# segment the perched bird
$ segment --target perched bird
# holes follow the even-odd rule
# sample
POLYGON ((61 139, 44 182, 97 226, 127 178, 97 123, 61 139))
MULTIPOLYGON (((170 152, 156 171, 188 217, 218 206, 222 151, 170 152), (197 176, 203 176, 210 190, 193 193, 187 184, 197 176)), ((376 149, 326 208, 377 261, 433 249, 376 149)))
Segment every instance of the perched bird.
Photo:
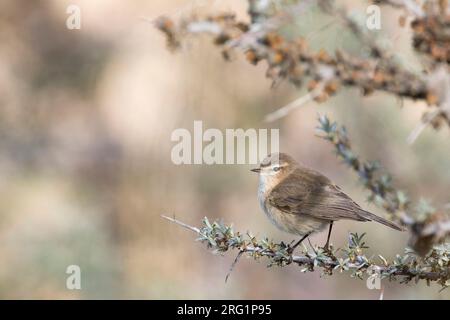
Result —
POLYGON ((364 210, 327 177, 316 171, 301 165, 290 156, 283 153, 273 153, 266 157, 260 164, 259 168, 252 169, 251 171, 259 173, 259 179, 258 198, 262 209, 268 217, 279 229, 303 237, 291 248, 293 249, 297 246, 312 233, 322 231, 325 227, 330 226, 325 247, 328 251, 330 235, 334 221, 345 219, 360 221, 375 221, 397 230, 403 230, 401 227, 392 222, 364 210))

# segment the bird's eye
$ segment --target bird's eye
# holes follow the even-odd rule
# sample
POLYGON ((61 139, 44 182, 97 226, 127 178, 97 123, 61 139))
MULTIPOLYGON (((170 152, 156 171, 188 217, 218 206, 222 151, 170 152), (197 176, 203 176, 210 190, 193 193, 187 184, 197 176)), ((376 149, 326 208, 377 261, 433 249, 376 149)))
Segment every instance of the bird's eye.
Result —
POLYGON ((275 166, 274 168, 273 166, 273 171, 277 172, 281 169, 280 166, 275 166))

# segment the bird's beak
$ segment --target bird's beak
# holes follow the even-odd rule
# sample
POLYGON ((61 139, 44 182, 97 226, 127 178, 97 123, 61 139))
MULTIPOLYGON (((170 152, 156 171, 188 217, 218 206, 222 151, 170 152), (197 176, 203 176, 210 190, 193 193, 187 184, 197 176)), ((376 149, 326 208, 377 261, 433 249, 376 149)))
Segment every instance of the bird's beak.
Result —
POLYGON ((250 171, 254 172, 258 173, 262 170, 259 168, 255 168, 250 170, 250 171))

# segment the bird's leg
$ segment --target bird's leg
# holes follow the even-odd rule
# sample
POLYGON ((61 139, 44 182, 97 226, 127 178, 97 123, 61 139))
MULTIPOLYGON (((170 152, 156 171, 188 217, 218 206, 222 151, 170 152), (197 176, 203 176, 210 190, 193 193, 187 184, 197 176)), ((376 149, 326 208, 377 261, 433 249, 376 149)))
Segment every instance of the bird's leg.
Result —
POLYGON ((333 223, 333 221, 331 221, 329 227, 329 229, 326 243, 324 247, 324 248, 327 252, 329 249, 329 242, 331 234, 333 223))
POLYGON ((295 246, 290 247, 290 253, 292 253, 297 246, 302 243, 302 241, 306 239, 312 232, 308 233, 301 238, 298 242, 293 245, 295 246))

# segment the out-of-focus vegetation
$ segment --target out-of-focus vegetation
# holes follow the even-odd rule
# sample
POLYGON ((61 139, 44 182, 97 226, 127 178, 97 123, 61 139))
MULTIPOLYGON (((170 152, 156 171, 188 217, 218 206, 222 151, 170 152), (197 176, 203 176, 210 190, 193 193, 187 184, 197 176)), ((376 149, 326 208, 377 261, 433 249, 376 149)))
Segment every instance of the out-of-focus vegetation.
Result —
MULTIPOLYGON (((241 259, 226 285, 223 280, 234 257, 211 260, 210 254, 192 244, 192 236, 161 219, 160 213, 175 214, 184 221, 195 223, 206 215, 234 223, 235 227, 288 242, 292 237, 274 229, 260 211, 256 198, 257 181, 245 165, 175 166, 170 159, 170 132, 179 127, 192 129, 193 120, 201 119, 207 127, 220 128, 280 127, 282 150, 329 176, 367 209, 382 215, 380 209, 364 204, 365 194, 350 172, 337 162, 326 142, 314 137, 317 112, 330 114, 358 136, 352 136, 352 147, 367 158, 380 160, 395 176, 397 183, 411 195, 421 195, 438 204, 449 203, 448 184, 450 180, 448 131, 426 129, 411 147, 404 141, 419 121, 427 105, 405 100, 401 109, 397 98, 379 92, 364 99, 356 89, 345 89, 319 106, 308 104, 277 123, 263 124, 264 116, 303 94, 286 82, 271 90, 263 65, 251 66, 240 56, 233 57, 232 63, 226 63, 208 39, 187 42, 180 55, 166 51, 164 38, 148 21, 164 14, 174 18, 194 12, 234 11, 242 18, 246 17, 246 3, 238 0, 220 2, 158 1, 77 1, 82 13, 82 30, 68 30, 65 25, 69 1, 50 0, 32 1, 19 0, 0 2, 0 298, 378 298, 379 292, 368 290, 364 283, 339 275, 324 281, 318 273, 301 274, 293 267, 267 270, 266 266, 241 259), (66 267, 72 264, 80 265, 82 272, 82 290, 66 290, 66 267)), ((336 246, 346 245, 348 231, 368 234, 371 250, 390 259, 404 248, 408 237, 372 223, 341 222, 335 225, 332 242, 336 246)), ((310 34, 316 48, 358 47, 356 40, 337 24, 329 28, 330 18, 312 10, 302 22, 302 32, 310 34)), ((383 7, 382 16, 383 29, 378 31, 392 51, 406 52, 400 61, 419 71, 420 63, 410 48, 411 30, 397 28, 398 11, 383 7)), ((423 284, 407 287, 386 283, 384 298, 447 299, 449 294, 423 284)), ((364 16, 366 2, 353 0, 347 4, 358 16, 364 16)), ((312 243, 322 241, 325 235, 320 234, 311 238, 312 243)))

